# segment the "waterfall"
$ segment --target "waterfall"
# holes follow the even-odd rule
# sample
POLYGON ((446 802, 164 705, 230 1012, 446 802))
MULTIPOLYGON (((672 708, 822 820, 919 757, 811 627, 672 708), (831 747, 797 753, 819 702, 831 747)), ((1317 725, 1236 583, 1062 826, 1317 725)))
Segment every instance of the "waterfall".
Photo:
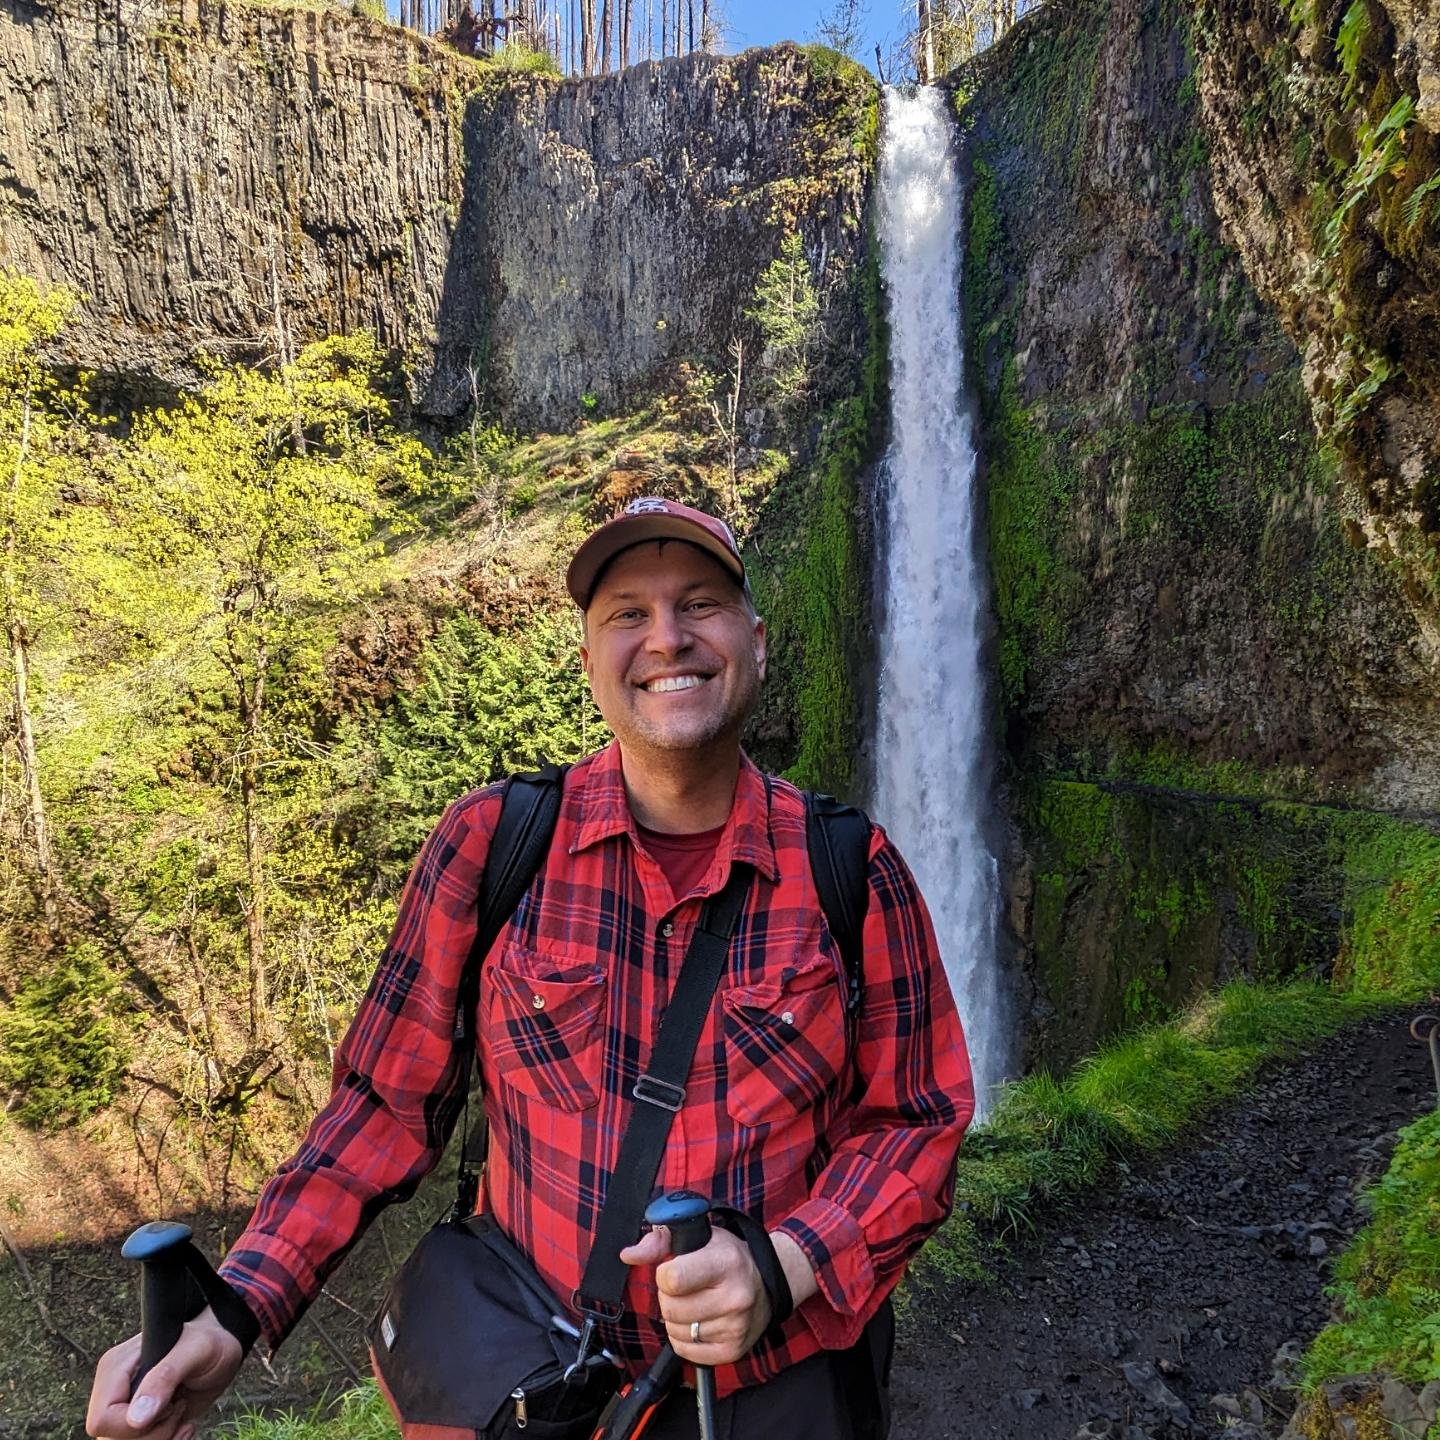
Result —
POLYGON ((980 1114, 988 1108, 992 1087, 1006 1075, 1009 1024, 997 960, 998 866, 987 839, 993 767, 988 738, 988 682, 983 666, 982 634, 987 611, 987 581, 977 529, 976 462, 964 384, 960 275, 963 197, 945 94, 931 87, 914 91, 886 90, 879 176, 881 261, 890 329, 892 440, 885 462, 877 580, 879 686, 872 760, 872 811, 896 841, 925 895, 969 1042, 980 1114))

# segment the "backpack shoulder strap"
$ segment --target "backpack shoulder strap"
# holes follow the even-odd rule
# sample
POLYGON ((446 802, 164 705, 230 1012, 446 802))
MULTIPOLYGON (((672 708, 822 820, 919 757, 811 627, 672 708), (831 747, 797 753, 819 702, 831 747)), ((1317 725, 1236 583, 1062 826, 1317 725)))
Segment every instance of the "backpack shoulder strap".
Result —
POLYGON ((858 1010, 863 986, 863 929, 869 902, 868 869, 871 824, 864 812, 817 792, 804 791, 808 849, 813 875, 830 930, 838 943, 848 978, 848 1005, 852 1014, 858 1010))
POLYGON ((536 771, 513 775, 506 781, 501 808, 481 883, 478 905, 479 924, 470 967, 478 974, 478 966, 512 916, 543 864, 557 825, 567 765, 547 764, 536 771))
POLYGON ((485 1142, 483 1110, 472 1132, 468 1125, 469 1092, 474 1051, 473 1023, 479 997, 480 972, 486 955, 517 908, 543 864, 557 824, 568 765, 547 764, 536 771, 512 775, 505 783, 500 814, 492 839, 477 898, 478 928, 461 980, 454 1033, 460 1056, 461 1091, 467 1117, 463 1121, 457 1199, 450 1218, 460 1220, 473 1212, 478 1193, 479 1174, 484 1162, 485 1142))

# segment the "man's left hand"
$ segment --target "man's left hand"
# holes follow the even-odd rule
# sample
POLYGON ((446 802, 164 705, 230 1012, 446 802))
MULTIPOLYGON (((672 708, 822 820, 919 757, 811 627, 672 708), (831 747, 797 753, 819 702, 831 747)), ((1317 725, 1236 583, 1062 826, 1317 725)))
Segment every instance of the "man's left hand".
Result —
POLYGON ((629 1265, 658 1265, 656 1273, 661 1312, 671 1344, 679 1356, 695 1364, 713 1366, 735 1363, 752 1348, 769 1323, 769 1302, 758 1271, 744 1242, 716 1226, 706 1247, 681 1256, 670 1256, 669 1234, 665 1227, 658 1227, 621 1252, 620 1258, 629 1265), (700 1322, 700 1341, 691 1340, 693 1322, 700 1322))

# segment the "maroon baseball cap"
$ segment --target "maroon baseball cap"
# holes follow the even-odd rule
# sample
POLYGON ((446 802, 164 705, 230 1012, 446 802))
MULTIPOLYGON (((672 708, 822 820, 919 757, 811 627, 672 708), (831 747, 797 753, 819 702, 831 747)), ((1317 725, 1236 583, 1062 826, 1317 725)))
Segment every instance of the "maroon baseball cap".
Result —
POLYGON ((674 501, 657 497, 641 497, 628 504, 622 513, 600 526, 580 545, 568 568, 566 580, 567 591, 582 610, 587 607, 600 575, 606 565, 622 551, 643 542, 660 539, 679 539, 697 546, 716 558, 748 594, 747 578, 736 542, 728 526, 717 518, 674 501))

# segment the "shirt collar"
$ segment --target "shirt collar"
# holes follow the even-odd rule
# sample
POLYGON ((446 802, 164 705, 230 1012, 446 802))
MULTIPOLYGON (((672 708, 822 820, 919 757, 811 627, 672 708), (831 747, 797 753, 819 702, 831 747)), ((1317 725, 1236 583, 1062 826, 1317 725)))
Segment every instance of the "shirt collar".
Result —
MULTIPOLYGON (((574 795, 576 826, 570 851, 571 855, 618 834, 628 834, 633 842, 638 838, 625 791, 618 744, 613 742, 582 768, 574 795)), ((726 854, 725 874, 734 862, 748 863, 773 883, 779 882, 779 868, 769 824, 769 790, 761 773, 742 751, 734 802, 717 853, 726 854)))

